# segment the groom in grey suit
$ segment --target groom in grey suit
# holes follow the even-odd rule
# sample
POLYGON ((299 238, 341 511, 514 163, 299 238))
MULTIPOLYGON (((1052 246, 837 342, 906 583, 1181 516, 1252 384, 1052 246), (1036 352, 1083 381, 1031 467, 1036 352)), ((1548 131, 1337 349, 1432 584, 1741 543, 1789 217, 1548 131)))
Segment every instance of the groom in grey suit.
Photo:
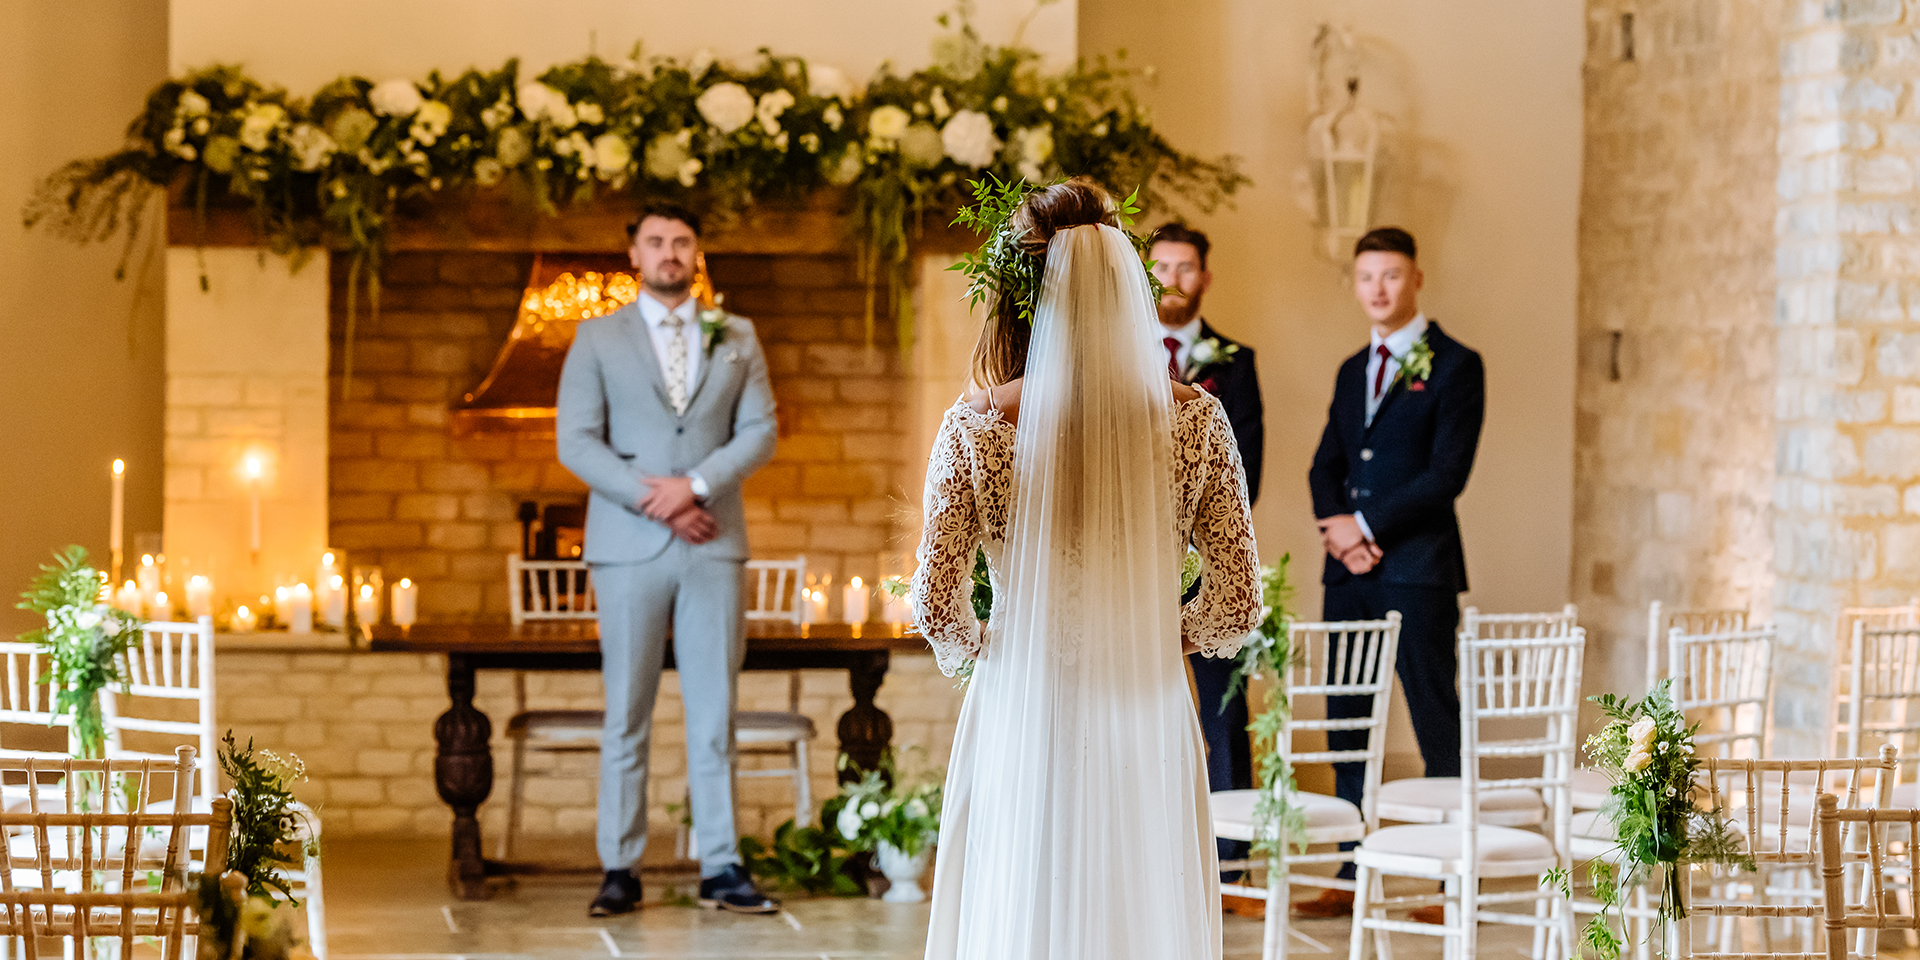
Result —
POLYGON ((647 839, 647 774, 650 726, 670 628, 685 717, 688 778, 702 877, 701 904, 741 912, 773 912, 779 904, 761 894, 741 865, 734 818, 732 721, 736 676, 743 660, 742 563, 748 556, 741 485, 773 455, 776 431, 775 406, 765 359, 749 320, 700 307, 689 295, 698 256, 699 220, 686 210, 658 206, 644 211, 628 228, 643 291, 636 302, 600 318, 580 323, 562 371, 557 411, 558 459, 591 488, 584 554, 592 569, 597 597, 606 697, 598 805, 597 849, 607 876, 588 913, 601 917, 632 911, 642 896, 635 872, 647 839))

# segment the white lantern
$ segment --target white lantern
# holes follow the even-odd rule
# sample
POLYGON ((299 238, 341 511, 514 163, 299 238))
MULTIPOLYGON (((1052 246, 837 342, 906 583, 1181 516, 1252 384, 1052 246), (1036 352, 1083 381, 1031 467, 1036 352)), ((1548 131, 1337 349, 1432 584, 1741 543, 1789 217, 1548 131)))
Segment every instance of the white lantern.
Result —
POLYGON ((1351 36, 1342 29, 1324 24, 1313 44, 1313 58, 1316 68, 1310 91, 1310 107, 1314 113, 1307 127, 1307 152, 1316 216, 1328 257, 1343 262, 1354 242, 1371 228, 1383 118, 1357 101, 1360 82, 1357 57, 1351 36), (1333 94, 1336 84, 1344 93, 1333 94))

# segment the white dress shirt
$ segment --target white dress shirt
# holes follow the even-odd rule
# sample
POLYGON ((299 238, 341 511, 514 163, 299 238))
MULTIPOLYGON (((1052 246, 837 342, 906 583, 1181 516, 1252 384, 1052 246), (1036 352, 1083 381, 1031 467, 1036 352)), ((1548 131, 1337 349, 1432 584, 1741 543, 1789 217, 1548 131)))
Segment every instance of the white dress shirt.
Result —
MULTIPOLYGON (((1423 313, 1417 313, 1413 319, 1383 339, 1376 332, 1370 338, 1364 388, 1366 392, 1366 422, 1369 426, 1399 371, 1402 357, 1426 334, 1428 322, 1423 313), (1380 358, 1378 348, 1384 343, 1390 354, 1390 359, 1380 358), (1377 396, 1373 389, 1376 377, 1380 377, 1381 390, 1377 396), (1383 363, 1394 365, 1383 374, 1379 373, 1383 363)), ((1375 540, 1374 536, 1361 511, 1356 511, 1354 515, 1357 525, 1369 541, 1375 540)))
POLYGON ((1163 325, 1161 329, 1163 338, 1171 337, 1179 342, 1179 346, 1174 355, 1175 366, 1184 374, 1187 368, 1193 347, 1201 335, 1202 319, 1197 316, 1179 328, 1168 328, 1163 325))
MULTIPOLYGON (((682 321, 680 332, 684 343, 686 374, 685 393, 691 399, 704 355, 701 330, 698 320, 698 304, 690 297, 672 310, 643 290, 636 301, 642 318, 647 325, 655 356, 661 367, 663 380, 669 376, 668 354, 674 331, 667 329, 663 322, 670 313, 682 321)), ((687 475, 695 497, 704 498, 709 494, 708 483, 696 473, 690 471, 687 475)))

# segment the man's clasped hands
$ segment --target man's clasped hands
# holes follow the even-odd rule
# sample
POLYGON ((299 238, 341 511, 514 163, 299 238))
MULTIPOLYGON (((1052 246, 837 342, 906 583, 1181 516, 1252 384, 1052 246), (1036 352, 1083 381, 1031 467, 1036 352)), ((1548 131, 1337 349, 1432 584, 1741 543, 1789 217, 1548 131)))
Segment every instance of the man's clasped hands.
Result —
POLYGON ((1321 534, 1323 546, 1329 555, 1347 567, 1352 574, 1359 575, 1369 572, 1381 559, 1382 553, 1378 545, 1368 537, 1352 513, 1322 518, 1317 524, 1321 534))

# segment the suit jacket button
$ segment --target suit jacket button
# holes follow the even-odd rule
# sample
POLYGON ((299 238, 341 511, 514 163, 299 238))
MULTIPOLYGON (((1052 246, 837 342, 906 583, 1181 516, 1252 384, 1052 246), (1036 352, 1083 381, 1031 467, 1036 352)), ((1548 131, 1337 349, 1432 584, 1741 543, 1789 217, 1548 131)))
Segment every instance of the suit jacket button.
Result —
POLYGON ((1369 448, 1365 448, 1360 451, 1359 456, 1362 461, 1370 461, 1373 457, 1373 451, 1369 448))
POLYGON ((676 434, 684 434, 684 427, 676 427, 676 434))

